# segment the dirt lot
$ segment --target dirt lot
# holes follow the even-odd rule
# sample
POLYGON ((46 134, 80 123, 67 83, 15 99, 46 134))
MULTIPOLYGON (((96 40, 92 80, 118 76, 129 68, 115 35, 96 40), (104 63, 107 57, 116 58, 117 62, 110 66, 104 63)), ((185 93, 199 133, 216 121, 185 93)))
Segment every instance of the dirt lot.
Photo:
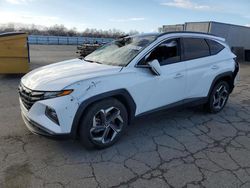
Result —
MULTIPOLYGON (((185 109, 177 111, 160 113, 137 120, 129 127, 126 135, 114 146, 105 150, 86 151, 77 141, 57 141, 31 134, 25 127, 20 115, 18 100, 17 89, 21 76, 16 75, 8 76, 4 75, 0 76, 0 187, 76 187, 155 187, 182 187, 191 188, 202 187, 221 188, 250 187, 250 65, 241 64, 241 82, 235 89, 225 109, 217 115, 208 114, 198 108, 185 109)), ((75 51, 77 47, 71 46, 31 46, 31 59, 33 68, 60 60, 76 57, 75 51)))

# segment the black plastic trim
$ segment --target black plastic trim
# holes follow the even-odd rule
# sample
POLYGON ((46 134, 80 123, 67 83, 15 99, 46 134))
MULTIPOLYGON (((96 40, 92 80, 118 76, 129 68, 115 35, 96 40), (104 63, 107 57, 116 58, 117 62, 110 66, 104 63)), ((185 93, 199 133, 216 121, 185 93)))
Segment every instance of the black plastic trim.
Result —
POLYGON ((139 117, 140 117, 150 114, 155 113, 161 111, 169 110, 188 107, 193 106, 197 106, 203 104, 205 104, 208 100, 208 98, 206 97, 200 97, 198 98, 192 98, 186 99, 176 102, 169 104, 165 106, 160 107, 149 111, 147 111, 137 115, 136 118, 139 117))
POLYGON ((228 71, 230 72, 225 72, 216 76, 213 81, 211 85, 208 93, 208 98, 210 95, 210 94, 212 91, 216 83, 217 82, 222 79, 226 77, 230 77, 230 83, 231 81, 230 86, 231 87, 230 94, 233 90, 234 86, 233 81, 234 81, 233 72, 232 72, 228 71))
POLYGON ((104 99, 107 98, 112 97, 117 98, 121 102, 124 104, 128 111, 129 118, 128 122, 130 123, 134 118, 135 117, 136 105, 133 99, 129 93, 126 89, 117 89, 119 90, 115 90, 97 95, 90 98, 82 102, 79 107, 74 118, 71 130, 71 134, 70 132, 72 138, 76 138, 79 124, 82 116, 87 107, 93 103, 104 99))
POLYGON ((235 62, 235 69, 233 73, 233 79, 235 79, 239 71, 239 64, 236 60, 235 62))

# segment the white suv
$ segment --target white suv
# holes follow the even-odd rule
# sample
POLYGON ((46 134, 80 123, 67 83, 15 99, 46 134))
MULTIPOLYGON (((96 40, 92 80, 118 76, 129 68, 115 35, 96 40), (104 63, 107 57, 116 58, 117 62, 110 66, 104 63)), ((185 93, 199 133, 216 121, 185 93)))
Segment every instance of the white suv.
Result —
POLYGON ((32 132, 42 135, 56 137, 68 136, 72 138, 79 138, 86 147, 106 148, 116 142, 123 133, 126 127, 134 118, 154 111, 187 104, 205 104, 206 109, 213 113, 217 113, 223 109, 234 86, 239 67, 235 60, 235 56, 222 38, 206 34, 189 32, 174 32, 161 34, 146 34, 126 37, 119 39, 100 48, 83 59, 75 59, 54 64, 39 68, 22 77, 19 89, 20 103, 23 118, 27 126, 32 132))

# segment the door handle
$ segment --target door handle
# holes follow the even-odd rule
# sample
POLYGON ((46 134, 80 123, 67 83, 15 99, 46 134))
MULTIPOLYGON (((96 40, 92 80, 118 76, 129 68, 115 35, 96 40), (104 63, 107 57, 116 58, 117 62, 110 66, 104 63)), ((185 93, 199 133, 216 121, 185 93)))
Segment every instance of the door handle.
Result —
POLYGON ((214 70, 219 69, 219 66, 215 65, 214 65, 210 68, 214 70))
POLYGON ((180 78, 184 76, 182 73, 178 73, 173 77, 176 79, 180 78))

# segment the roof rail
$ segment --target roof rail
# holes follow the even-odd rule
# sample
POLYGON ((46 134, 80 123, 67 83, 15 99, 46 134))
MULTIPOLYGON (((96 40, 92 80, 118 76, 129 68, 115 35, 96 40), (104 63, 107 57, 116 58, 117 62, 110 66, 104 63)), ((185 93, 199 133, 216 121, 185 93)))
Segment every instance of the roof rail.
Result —
POLYGON ((170 34, 175 34, 178 33, 176 34, 180 33, 179 34, 183 33, 188 34, 201 34, 213 36, 217 37, 219 36, 214 35, 214 34, 202 32, 188 31, 175 31, 171 32, 165 32, 158 35, 158 37, 165 36, 163 35, 170 34))
POLYGON ((201 32, 189 31, 176 31, 172 32, 168 32, 162 33, 158 35, 158 38, 165 35, 170 34, 198 34, 210 36, 216 38, 216 39, 221 41, 225 41, 225 39, 223 38, 210 33, 201 32))

